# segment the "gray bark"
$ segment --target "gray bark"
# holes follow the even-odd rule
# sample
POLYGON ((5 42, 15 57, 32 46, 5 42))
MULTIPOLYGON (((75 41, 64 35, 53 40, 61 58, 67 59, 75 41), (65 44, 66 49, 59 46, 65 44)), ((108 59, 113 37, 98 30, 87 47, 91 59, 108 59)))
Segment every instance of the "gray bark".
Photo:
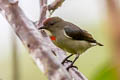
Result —
MULTIPOLYGON (((47 4, 47 0, 41 4, 40 4, 42 8, 41 9, 41 14, 39 22, 38 20, 39 25, 34 24, 34 23, 27 18, 24 13, 18 5, 18 2, 13 1, 9 2, 8 0, 0 0, 0 9, 3 14, 15 32, 16 34, 23 43, 28 49, 30 54, 40 70, 47 76, 49 80, 87 80, 87 78, 81 73, 77 70, 73 68, 71 68, 68 72, 65 68, 70 64, 68 63, 67 63, 63 66, 61 63, 64 58, 66 57, 65 52, 53 45, 49 38, 44 31, 40 31, 36 28, 40 27, 41 24, 42 26, 42 22, 45 18, 46 20, 46 9, 47 11, 46 5, 44 6, 43 7, 44 3, 47 4)), ((43 1, 45 0, 41 0, 41 2, 43 1)))

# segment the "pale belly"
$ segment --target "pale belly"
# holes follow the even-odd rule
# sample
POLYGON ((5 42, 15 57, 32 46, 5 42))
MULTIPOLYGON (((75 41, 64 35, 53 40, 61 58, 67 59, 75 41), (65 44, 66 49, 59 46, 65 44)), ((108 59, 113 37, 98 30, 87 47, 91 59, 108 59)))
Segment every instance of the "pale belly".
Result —
POLYGON ((91 47, 91 44, 86 41, 73 40, 68 38, 64 38, 64 40, 61 38, 56 38, 56 40, 53 40, 53 43, 57 46, 65 51, 66 51, 73 54, 81 54, 89 48, 91 47))

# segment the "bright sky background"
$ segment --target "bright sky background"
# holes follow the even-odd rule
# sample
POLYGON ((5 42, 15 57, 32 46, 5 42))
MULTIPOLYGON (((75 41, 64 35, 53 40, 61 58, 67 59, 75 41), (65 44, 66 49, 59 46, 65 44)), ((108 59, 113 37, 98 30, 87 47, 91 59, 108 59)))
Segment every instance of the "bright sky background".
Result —
MULTIPOLYGON (((79 22, 83 22, 86 23, 86 22, 90 23, 92 21, 99 21, 97 20, 101 19, 101 18, 103 14, 104 9, 105 11, 104 7, 105 9, 103 2, 105 0, 65 0, 64 4, 60 8, 56 10, 53 16, 59 16, 66 19, 66 20, 70 20, 69 19, 73 21, 75 21, 79 23, 79 22)), ((37 20, 39 17, 38 18, 39 14, 39 0, 29 0, 29 2, 26 0, 20 0, 20 5, 23 9, 28 17, 33 20, 37 20)), ((52 2, 53 1, 55 0, 47 0, 49 1, 48 4, 52 2)))
MULTIPOLYGON (((58 8, 53 15, 54 16, 58 16, 65 19, 66 20, 72 22, 76 24, 94 24, 99 23, 99 22, 103 17, 103 13, 105 9, 104 8, 103 0, 65 0, 64 5, 63 3, 62 7, 58 8)), ((11 35, 10 35, 12 31, 11 27, 10 26, 2 15, 0 15, 0 39, 1 37, 0 42, 0 46, 1 50, 0 51, 1 55, 0 57, 5 57, 3 56, 7 54, 5 53, 9 53, 10 47, 10 43, 9 43, 11 39, 11 35), (5 50, 6 49, 8 50, 5 50)), ((19 4, 20 6, 24 11, 26 15, 30 19, 34 21, 37 21, 39 18, 39 0, 19 0, 19 4)), ((50 4, 53 0, 48 0, 50 4)))

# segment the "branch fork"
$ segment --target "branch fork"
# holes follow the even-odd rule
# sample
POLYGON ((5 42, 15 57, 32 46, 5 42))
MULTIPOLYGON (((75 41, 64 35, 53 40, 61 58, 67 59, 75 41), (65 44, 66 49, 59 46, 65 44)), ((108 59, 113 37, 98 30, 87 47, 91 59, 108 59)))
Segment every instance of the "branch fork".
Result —
POLYGON ((3 15, 4 14, 6 19, 11 26, 15 32, 16 34, 27 48, 28 48, 30 54, 40 70, 47 76, 49 80, 87 80, 87 79, 82 73, 77 70, 73 68, 72 68, 68 71, 64 68, 69 65, 69 63, 65 63, 64 67, 61 63, 66 56, 66 53, 60 49, 55 46, 51 41, 44 31, 39 31, 38 29, 42 24, 42 23, 46 18, 46 11, 49 10, 49 11, 51 10, 55 11, 64 1, 65 0, 57 0, 48 6, 47 5, 47 0, 40 0, 40 17, 37 25, 33 24, 33 22, 27 18, 22 10, 18 5, 18 1, 10 0, 12 1, 6 0, 0 0, 0 10, 4 11, 3 15))

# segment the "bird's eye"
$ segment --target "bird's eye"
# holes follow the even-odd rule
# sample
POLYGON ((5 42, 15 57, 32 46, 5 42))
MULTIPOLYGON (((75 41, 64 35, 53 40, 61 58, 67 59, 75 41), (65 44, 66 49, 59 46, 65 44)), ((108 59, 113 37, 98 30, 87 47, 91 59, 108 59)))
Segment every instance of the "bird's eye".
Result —
POLYGON ((50 23, 50 25, 54 25, 56 23, 50 23))

